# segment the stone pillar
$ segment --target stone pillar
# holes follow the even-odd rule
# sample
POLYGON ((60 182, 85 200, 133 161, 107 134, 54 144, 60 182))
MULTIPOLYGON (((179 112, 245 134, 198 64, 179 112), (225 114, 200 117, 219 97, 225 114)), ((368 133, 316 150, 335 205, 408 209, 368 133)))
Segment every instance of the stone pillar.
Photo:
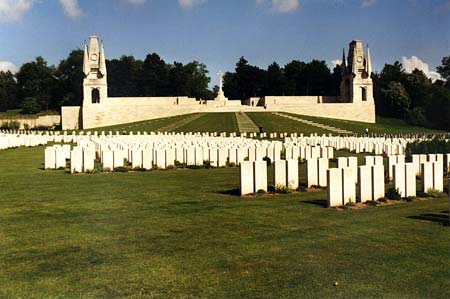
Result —
POLYGON ((124 160, 125 158, 124 151, 119 149, 116 149, 113 151, 114 155, 114 168, 119 167, 123 167, 124 165, 124 160))
POLYGON ((48 147, 46 148, 45 149, 45 159, 44 168, 47 169, 55 169, 56 167, 56 152, 55 147, 48 147))
MULTIPOLYGON (((144 169, 148 170, 152 169, 153 165, 153 149, 151 148, 145 148, 142 153, 142 165, 144 169)), ((182 162, 181 160, 180 162, 182 162)))
POLYGON ((389 180, 392 181, 393 179, 394 174, 393 173, 393 167, 396 163, 397 165, 397 157, 395 156, 388 156, 388 166, 389 180))
POLYGON ((367 166, 371 166, 375 165, 375 161, 374 156, 366 156, 364 157, 365 165, 367 166))
POLYGON ((263 190, 267 192, 267 165, 266 161, 255 161, 254 164, 254 191, 255 193, 259 191, 259 190, 263 190))
POLYGON ((405 164, 395 164, 394 167, 393 171, 394 175, 394 188, 397 189, 401 196, 401 197, 405 197, 406 192, 405 187, 405 164))
POLYGON ((385 193, 384 172, 384 166, 382 165, 375 165, 373 166, 372 167, 372 200, 377 200, 385 197, 385 193))
POLYGON ((155 152, 155 165, 160 169, 165 169, 166 167, 166 154, 164 149, 158 148, 159 149, 155 149, 154 154, 155 152))
POLYGON ((241 196, 243 195, 252 194, 254 191, 254 180, 253 163, 249 161, 244 161, 240 163, 240 192, 241 196))
POLYGON ((440 164, 444 162, 437 159, 436 162, 433 163, 433 189, 437 191, 442 192, 444 191, 443 186, 443 164, 440 164))
MULTIPOLYGON (((209 149, 208 147, 209 155, 209 161, 211 166, 214 167, 219 167, 218 164, 218 148, 214 147, 210 147, 209 149)), ((222 150, 227 152, 227 149, 222 149, 222 150)))
POLYGON ((416 195, 416 167, 415 163, 411 162, 413 163, 405 163, 405 197, 415 197, 416 195))
POLYGON ((307 160, 307 187, 310 188, 312 187, 310 186, 317 186, 318 184, 318 159, 312 159, 312 158, 307 160))
POLYGON ((374 162, 375 164, 373 165, 384 165, 383 156, 374 156, 374 162))
POLYGON ((167 168, 169 166, 175 166, 175 150, 172 148, 166 148, 165 151, 165 168, 167 168))
POLYGON ((339 206, 343 205, 343 193, 342 186, 343 188, 342 174, 342 170, 337 168, 331 168, 326 171, 327 175, 327 187, 328 185, 327 192, 327 206, 330 207, 339 206))
POLYGON ((346 167, 341 169, 342 171, 342 184, 343 202, 344 206, 347 202, 356 202, 356 182, 353 168, 346 167))
POLYGON ((199 166, 203 165, 203 149, 200 147, 196 147, 194 148, 195 152, 195 165, 199 166))
MULTIPOLYGON (((67 167, 66 166, 66 156, 64 148, 59 146, 55 148, 56 160, 56 169, 63 168, 67 167)), ((70 156, 70 152, 69 150, 69 154, 70 156)))
POLYGON ((299 171, 298 162, 297 158, 292 160, 287 160, 286 163, 286 174, 287 184, 292 190, 296 190, 299 186, 299 171))
POLYGON ((132 153, 132 168, 141 168, 142 166, 142 150, 138 149, 133 149, 131 155, 132 153))
POLYGON ((279 186, 286 187, 286 181, 287 183, 286 176, 287 172, 286 171, 286 161, 282 160, 278 160, 280 161, 276 161, 273 163, 274 179, 274 186, 277 187, 279 186))
POLYGON ((345 157, 338 157, 337 160, 337 168, 347 168, 348 166, 348 159, 345 157))
POLYGON ((360 202, 371 201, 372 199, 372 167, 370 166, 359 166, 358 169, 358 201, 360 202))
POLYGON ((71 173, 81 173, 83 170, 83 153, 82 148, 78 147, 74 147, 71 152, 71 158, 70 156, 71 164, 71 173))
POLYGON ((422 191, 425 193, 430 189, 434 189, 433 170, 433 163, 431 162, 425 162, 421 164, 422 187, 422 191))
POLYGON ((420 155, 413 155, 411 156, 412 162, 412 163, 414 166, 414 171, 415 175, 420 175, 420 155))
POLYGON ((114 163, 113 158, 114 158, 113 153, 113 151, 109 150, 105 150, 103 151, 102 152, 102 162, 103 170, 106 171, 112 171, 114 167, 114 163))
POLYGON ((319 159, 318 160, 318 183, 320 187, 327 187, 327 171, 329 168, 329 162, 328 158, 321 158, 319 159))
POLYGON ((216 149, 218 153, 218 156, 217 161, 218 159, 217 167, 225 167, 228 159, 228 149, 226 148, 218 148, 220 149, 216 149))

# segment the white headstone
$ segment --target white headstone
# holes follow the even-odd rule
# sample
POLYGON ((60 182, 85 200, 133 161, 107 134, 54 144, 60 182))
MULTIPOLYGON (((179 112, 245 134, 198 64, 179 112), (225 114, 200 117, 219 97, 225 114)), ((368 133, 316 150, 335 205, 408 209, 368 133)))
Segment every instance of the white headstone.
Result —
POLYGON ((327 203, 328 207, 331 207, 343 205, 343 193, 342 186, 343 188, 342 175, 342 170, 338 168, 327 169, 327 186, 328 184, 327 193, 327 203))

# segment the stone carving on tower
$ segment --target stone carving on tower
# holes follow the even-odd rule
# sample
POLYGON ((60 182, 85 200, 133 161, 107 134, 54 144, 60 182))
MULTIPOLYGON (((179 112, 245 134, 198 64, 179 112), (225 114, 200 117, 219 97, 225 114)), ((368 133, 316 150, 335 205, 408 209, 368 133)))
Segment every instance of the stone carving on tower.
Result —
POLYGON ((354 40, 349 45, 349 50, 347 59, 346 59, 344 50, 341 67, 342 75, 342 79, 340 87, 341 99, 344 102, 359 103, 369 102, 374 103, 373 92, 373 82, 371 77, 372 69, 370 51, 368 46, 365 54, 361 40, 354 40))
POLYGON ((84 48, 83 73, 84 73, 83 90, 84 98, 83 105, 96 104, 100 102, 108 97, 107 86, 107 77, 105 53, 103 43, 100 45, 98 37, 93 35, 94 36, 90 36, 89 49, 85 41, 84 48))

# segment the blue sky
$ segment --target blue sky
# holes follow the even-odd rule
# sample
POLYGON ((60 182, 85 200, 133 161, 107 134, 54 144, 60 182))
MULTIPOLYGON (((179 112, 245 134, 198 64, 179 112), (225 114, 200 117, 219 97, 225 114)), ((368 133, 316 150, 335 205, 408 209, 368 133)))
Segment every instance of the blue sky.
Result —
POLYGON ((314 58, 325 60, 331 65, 333 60, 340 59, 343 47, 347 48, 350 40, 359 39, 370 45, 374 67, 378 72, 386 62, 402 61, 408 70, 417 67, 434 76, 433 72, 443 57, 450 55, 450 0, 0 0, 0 69, 19 67, 22 63, 32 60, 40 54, 51 64, 56 64, 75 48, 82 47, 83 41, 94 33, 104 41, 107 58, 115 58, 125 54, 143 59, 147 53, 156 52, 167 62, 179 61, 186 62, 197 60, 206 63, 213 79, 219 70, 228 71, 233 69, 240 56, 245 56, 249 62, 264 68, 275 60, 282 65, 294 59, 308 61, 314 58))

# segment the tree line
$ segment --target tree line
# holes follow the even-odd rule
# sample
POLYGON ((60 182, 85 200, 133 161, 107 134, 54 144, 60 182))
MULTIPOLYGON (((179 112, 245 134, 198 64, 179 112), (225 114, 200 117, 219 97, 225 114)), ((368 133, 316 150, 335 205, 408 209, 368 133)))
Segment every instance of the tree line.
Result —
POLYGON ((380 73, 374 73, 372 76, 374 83, 374 93, 377 115, 397 118, 405 120, 409 124, 450 131, 450 56, 442 58, 442 65, 437 68, 437 72, 441 75, 442 80, 437 80, 433 82, 420 70, 416 69, 411 73, 406 73, 403 68, 401 63, 397 61, 392 64, 386 64, 380 73))
MULTIPOLYGON (((407 74, 400 63, 386 64, 381 72, 372 74, 377 115, 392 117, 403 119, 411 124, 450 130, 450 57, 443 57, 442 64, 437 70, 443 78, 433 83, 422 71, 416 70, 407 74)), ((16 74, 9 72, 0 72, 0 111, 11 109, 21 109, 23 113, 31 114, 46 110, 59 110, 61 106, 78 106, 82 104, 83 96, 82 84, 83 80, 82 66, 83 62, 83 51, 78 49, 72 52, 56 66, 49 66, 43 57, 38 57, 33 61, 23 64, 16 74)), ((112 97, 175 96, 187 96, 198 99, 213 99, 217 95, 218 87, 208 88, 211 79, 206 64, 196 61, 185 64, 180 62, 166 63, 157 53, 148 54, 143 61, 132 56, 123 56, 117 59, 107 60, 108 82, 108 94, 112 97)), ((284 96, 321 95, 338 96, 341 77, 341 68, 338 64, 332 71, 321 59, 308 62, 293 60, 282 67, 275 61, 265 69, 251 64, 242 56, 236 64, 235 70, 224 75, 224 92, 229 99, 236 100, 265 96, 284 96)))

